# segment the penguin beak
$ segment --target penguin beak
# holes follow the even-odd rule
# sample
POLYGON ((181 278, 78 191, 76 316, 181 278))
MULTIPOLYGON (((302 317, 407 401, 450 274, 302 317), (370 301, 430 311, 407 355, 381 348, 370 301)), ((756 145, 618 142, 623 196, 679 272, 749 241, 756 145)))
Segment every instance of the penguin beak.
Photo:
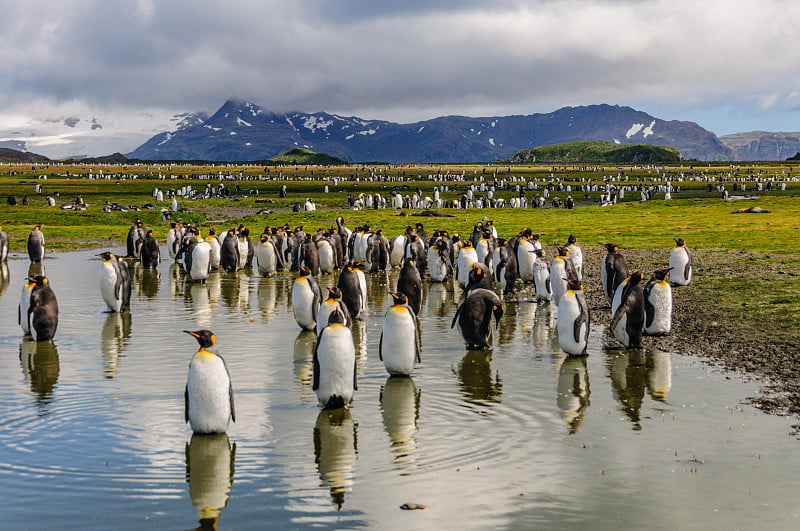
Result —
POLYGON ((188 334, 196 338, 199 338, 199 334, 195 332, 186 330, 183 330, 183 332, 188 334))

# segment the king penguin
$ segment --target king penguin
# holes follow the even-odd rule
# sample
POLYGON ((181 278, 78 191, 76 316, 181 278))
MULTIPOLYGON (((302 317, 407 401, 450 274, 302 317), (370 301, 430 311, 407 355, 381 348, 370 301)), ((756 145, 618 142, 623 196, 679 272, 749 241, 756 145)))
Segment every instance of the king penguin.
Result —
POLYGON ((551 283, 550 266, 546 258, 544 249, 539 249, 533 252, 535 258, 533 264, 533 275, 536 301, 539 303, 550 301, 553 296, 553 292, 551 283))
POLYGON ((41 224, 37 224, 29 234, 27 243, 27 247, 29 258, 32 263, 39 263, 43 260, 45 253, 45 240, 42 232, 41 231, 41 224))
POLYGON ((402 293, 392 293, 393 304, 386 310, 379 346, 379 356, 389 374, 393 376, 408 376, 413 371, 415 364, 421 362, 420 355, 420 340, 415 311, 411 307, 407 296, 402 293))
POLYGON ((275 275, 277 270, 277 254, 274 243, 272 241, 269 234, 263 233, 255 247, 255 253, 257 261, 257 265, 259 273, 266 277, 270 277, 275 275))
POLYGON ((234 272, 239 269, 240 259, 238 240, 234 229, 229 229, 221 245, 220 254, 220 267, 226 272, 234 272))
POLYGON ((212 246, 206 241, 198 241, 193 247, 191 251, 191 266, 189 270, 189 274, 193 280, 204 282, 208 279, 211 268, 211 260, 212 246))
POLYGON ((612 316, 610 328, 615 338, 626 348, 640 348, 641 344, 644 321, 644 304, 643 289, 641 285, 642 275, 639 270, 634 270, 618 287, 612 302, 612 316))
POLYGON ((216 336, 209 330, 187 331, 183 331, 194 337, 200 346, 199 350, 193 356, 189 365, 185 390, 185 421, 189 422, 193 432, 202 434, 225 433, 231 420, 235 421, 234 394, 229 371, 224 360, 216 350, 216 336))
POLYGON ((444 282, 452 272, 452 263, 449 257, 449 251, 447 241, 443 238, 438 238, 435 242, 427 251, 427 270, 433 282, 444 282))
POLYGON ((647 335, 666 335, 671 331, 672 317, 672 289, 667 279, 670 268, 658 270, 652 273, 651 277, 646 284, 644 290, 645 315, 644 332, 647 335))
POLYGON ((512 248, 504 238, 496 238, 497 245, 493 253, 494 279, 497 283, 500 290, 503 295, 515 293, 515 285, 517 274, 517 263, 516 256, 512 248))
POLYGON ((158 241, 154 238, 152 230, 148 230, 146 234, 140 250, 140 262, 145 269, 156 269, 160 261, 160 253, 158 241))
POLYGON ((413 311, 415 315, 419 314, 421 308, 423 295, 422 288, 422 282, 420 274, 413 259, 405 258, 404 262, 397 281, 397 292, 403 293, 406 297, 408 304, 413 311))
POLYGON ((344 301, 353 319, 357 318, 361 312, 361 306, 364 294, 363 294, 359 276, 357 272, 357 263, 350 262, 345 265, 340 273, 337 283, 337 286, 340 290, 344 301))
POLYGON ((472 264, 478 261, 477 253, 471 242, 468 240, 464 240, 456 262, 456 276, 457 282, 460 288, 465 289, 469 281, 469 274, 472 268, 472 264))
POLYGON ((670 252, 669 265, 671 269, 670 276, 670 280, 673 284, 681 286, 689 285, 692 279, 692 261, 691 254, 688 247, 686 247, 685 242, 682 238, 674 238, 676 245, 670 252))
POLYGON ((581 247, 578 245, 576 236, 574 234, 570 234, 567 242, 566 249, 569 253, 570 258, 572 262, 579 282, 583 281, 582 269, 583 263, 583 255, 581 247))
POLYGON ((36 275, 28 279, 35 284, 31 290, 30 303, 27 310, 27 319, 31 336, 33 337, 34 341, 49 341, 54 337, 58 324, 58 306, 56 298, 47 278, 42 275, 36 275))
POLYGON ((316 279, 307 268, 301 267, 292 289, 292 305, 294 318, 300 327, 304 330, 314 330, 316 327, 316 319, 321 299, 321 293, 319 285, 316 279))
POLYGON ((467 296, 473 291, 477 289, 493 290, 492 276, 487 265, 480 262, 474 262, 469 272, 467 285, 464 289, 465 296, 467 296))
POLYGON ((316 324, 317 335, 319 335, 327 324, 331 313, 335 310, 341 311, 345 319, 344 323, 348 328, 352 328, 352 320, 348 309, 342 297, 342 293, 338 287, 328 288, 328 296, 319 306, 317 315, 316 324))
POLYGON ((612 243, 601 244, 606 248, 607 252, 601 263, 601 280, 604 293, 608 301, 611 302, 617 288, 622 281, 629 276, 628 269, 624 256, 619 251, 619 247, 612 243))
POLYGON ((341 311, 336 310, 330 314, 327 326, 322 331, 319 335, 313 358, 313 382, 312 387, 318 398, 319 403, 326 409, 335 409, 344 407, 352 401, 354 393, 357 389, 356 366, 356 354, 351 330, 344 323, 345 318, 341 311))
POLYGON ((556 245, 558 254, 553 258, 550 268, 550 279, 552 291, 552 302, 557 306, 561 297, 567 290, 567 280, 574 280, 579 281, 569 255, 569 251, 565 247, 556 245))
POLYGON ((209 233, 204 240, 211 246, 210 261, 210 266, 212 270, 216 270, 220 268, 220 262, 221 258, 220 254, 221 250, 221 246, 218 238, 217 237, 216 232, 214 228, 210 228, 209 233))
POLYGON ((102 259, 100 270, 100 284, 101 294, 108 307, 110 312, 121 312, 127 309, 125 298, 126 289, 130 293, 129 279, 128 275, 121 272, 121 267, 125 267, 124 262, 120 262, 115 254, 108 252, 104 252, 96 255, 102 259))
POLYGON ((491 333, 490 323, 493 314, 498 327, 504 311, 504 307, 498 295, 493 291, 485 289, 477 289, 472 291, 458 308, 451 324, 451 329, 457 325, 459 331, 467 345, 468 350, 490 348, 488 343, 491 333))
POLYGON ((18 309, 18 323, 26 336, 31 334, 29 321, 28 320, 28 310, 30 305, 32 289, 36 286, 36 280, 32 277, 27 277, 25 283, 22 288, 18 309))
POLYGON ((560 347, 570 356, 581 356, 586 355, 590 325, 590 316, 582 286, 577 280, 567 280, 567 289, 561 298, 557 311, 557 328, 560 347))

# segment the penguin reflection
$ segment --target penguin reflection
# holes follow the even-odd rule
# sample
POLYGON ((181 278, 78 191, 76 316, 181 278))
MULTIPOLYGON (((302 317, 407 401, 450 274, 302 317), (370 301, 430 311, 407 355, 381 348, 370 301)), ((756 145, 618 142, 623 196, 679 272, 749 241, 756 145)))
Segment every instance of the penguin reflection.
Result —
POLYGON ((3 260, 4 261, 0 261, 0 296, 2 296, 6 289, 9 284, 10 280, 9 270, 7 262, 3 260))
MULTIPOLYGON (((51 341, 38 342, 30 339, 25 339, 19 344, 20 360, 24 376, 29 382, 32 392, 36 397, 36 402, 41 406, 46 406, 50 401, 58 380, 60 369, 58 353, 55 343, 51 341)), ((48 413, 44 410, 43 414, 48 413)))
POLYGON ((28 277, 39 275, 45 275, 45 268, 43 263, 39 262, 33 262, 29 264, 28 273, 28 277))
POLYGON ((565 357, 559 369, 557 388, 557 404, 566 423, 570 434, 576 433, 582 424, 585 411, 590 404, 589 398, 590 392, 586 357, 565 357))
POLYGON ((446 317, 454 311, 455 298, 452 280, 444 283, 424 283, 427 285, 429 284, 428 290, 423 299, 429 314, 438 317, 446 317))
POLYGON ((222 511, 229 499, 233 479, 236 447, 235 443, 231 444, 227 435, 222 434, 194 434, 186 445, 185 453, 186 457, 186 477, 189 488, 190 498, 200 520, 198 529, 215 529, 222 511))
POLYGON ((151 300, 156 298, 158 294, 160 282, 160 272, 156 269, 151 269, 141 268, 142 270, 139 276, 138 289, 138 295, 139 295, 151 300))
POLYGON ((296 383, 301 390, 302 397, 313 397, 312 389, 313 379, 313 356, 317 338, 317 334, 313 331, 300 331, 295 339, 294 346, 294 374, 296 383))
POLYGON ((256 297, 257 295, 258 306, 264 323, 267 324, 276 313, 277 291, 276 279, 272 277, 267 278, 258 278, 256 297))
POLYGON ((468 402, 489 403, 499 403, 502 392, 502 385, 499 375, 492 375, 491 360, 492 352, 489 348, 481 350, 471 350, 463 357, 459 366, 457 375, 459 380, 461 391, 468 402))
POLYGON ((516 335, 518 317, 524 311, 523 306, 530 307, 536 305, 522 302, 518 304, 513 304, 506 303, 505 310, 504 319, 498 322, 498 328, 497 341, 499 345, 506 345, 512 342, 516 335))
POLYGON ((638 349, 620 352, 607 360, 607 365, 611 380, 614 398, 620 402, 623 413, 632 421, 634 430, 642 430, 640 412, 645 392, 645 368, 643 351, 638 349))
POLYGON ((652 399, 659 401, 664 402, 671 388, 671 355, 669 352, 657 351, 647 351, 645 358, 647 377, 647 388, 652 399))
POLYGON ((418 430, 417 422, 419 418, 420 402, 420 392, 416 387, 411 377, 390 376, 386 381, 380 393, 380 402, 384 425, 391 442, 394 462, 398 469, 405 470, 412 468, 415 461, 412 454, 416 447, 415 435, 418 430))
POLYGON ((351 490, 353 482, 353 470, 357 453, 357 427, 351 415, 351 411, 345 408, 330 410, 322 410, 317 418, 313 433, 315 461, 321 482, 320 486, 329 488, 332 503, 340 510, 345 502, 345 493, 351 490))
POLYGON ((108 312, 106 316, 101 333, 101 346, 103 354, 104 366, 104 377, 111 379, 116 377, 118 361, 123 354, 128 345, 131 334, 131 327, 132 317, 130 312, 108 312))

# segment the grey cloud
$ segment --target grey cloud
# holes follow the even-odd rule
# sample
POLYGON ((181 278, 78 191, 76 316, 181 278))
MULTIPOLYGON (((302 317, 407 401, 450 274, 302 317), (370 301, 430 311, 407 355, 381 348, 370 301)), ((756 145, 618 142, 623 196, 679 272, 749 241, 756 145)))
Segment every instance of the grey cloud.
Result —
POLYGON ((80 121, 80 118, 76 117, 72 116, 74 117, 68 117, 63 120, 64 125, 71 128, 75 128, 80 121))

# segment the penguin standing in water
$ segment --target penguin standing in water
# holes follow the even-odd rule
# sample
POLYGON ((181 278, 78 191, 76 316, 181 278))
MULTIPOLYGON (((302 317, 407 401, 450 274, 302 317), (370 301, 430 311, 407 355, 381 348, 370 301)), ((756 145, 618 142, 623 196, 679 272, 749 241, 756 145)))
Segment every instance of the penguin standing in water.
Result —
POLYGON ((354 393, 357 389, 356 366, 356 354, 351 330, 345 324, 345 317, 341 311, 336 310, 330 314, 327 326, 322 331, 319 335, 313 358, 313 381, 312 388, 316 393, 320 405, 327 409, 335 409, 344 407, 352 401, 354 393))
POLYGON ((304 330, 314 330, 316 327, 316 320, 321 300, 321 293, 319 285, 316 279, 307 268, 301 267, 292 289, 292 305, 294 318, 300 327, 304 330))
POLYGON ((28 319, 28 310, 30 306, 31 296, 33 289, 36 285, 36 281, 32 277, 28 277, 22 288, 18 309, 18 323, 26 336, 31 334, 30 329, 30 325, 28 319))
POLYGON ((667 279, 667 276, 671 269, 660 269, 652 273, 651 277, 646 284, 643 292, 645 308, 644 334, 648 335, 666 335, 671 331, 672 317, 672 289, 667 279))
POLYGON ((176 222, 169 222, 169 229, 167 235, 166 245, 170 259, 175 260, 179 250, 180 250, 180 246, 182 237, 182 231, 176 222))
POLYGON ((238 238, 236 237, 235 230, 232 229, 227 231, 227 233, 221 245, 220 254, 220 267, 226 272, 234 272, 239 268, 240 258, 238 242, 238 238))
POLYGON ((145 269, 156 269, 160 261, 160 251, 158 242, 153 235, 153 230, 147 230, 140 252, 140 262, 145 269))
POLYGON ((27 247, 29 258, 32 263, 39 263, 43 260, 45 253, 45 240, 42 232, 41 231, 41 224, 37 224, 28 236, 27 247))
POLYGON ((270 234, 263 233, 255 247, 255 254, 257 259, 258 269, 260 273, 266 277, 270 277, 276 274, 277 268, 277 259, 278 255, 274 244, 270 238, 270 234))
POLYGON ((446 239, 440 238, 428 249, 427 256, 428 265, 427 269, 432 281, 437 282, 443 282, 448 278, 452 271, 452 263, 449 257, 449 251, 446 239))
POLYGON ((191 253, 191 265, 188 272, 192 280, 204 282, 208 279, 211 268, 211 259, 212 247, 207 241, 199 241, 192 246, 191 253))
POLYGON ((607 243, 602 245, 606 248, 607 252, 601 263, 601 280, 604 292, 608 301, 611 302, 617 288, 623 280, 629 276, 628 268, 624 257, 619 251, 619 247, 612 243, 607 243))
POLYGON ((392 293, 393 304, 386 310, 379 346, 379 358, 383 362, 388 373, 393 376, 407 376, 411 374, 416 363, 421 362, 420 355, 420 340, 415 311, 411 307, 407 296, 402 293, 392 293))
POLYGON ((534 256, 533 269, 533 277, 535 289, 535 295, 537 303, 549 301, 553 298, 553 292, 551 282, 551 268, 546 259, 544 249, 539 249, 533 252, 534 256))
POLYGON ((145 233, 143 222, 137 218, 133 223, 129 230, 126 240, 127 257, 139 258, 141 245, 142 245, 145 233))
POLYGON ((691 254, 688 247, 686 247, 685 242, 682 238, 674 238, 676 245, 670 253, 669 266, 671 269, 670 276, 670 280, 673 284, 681 286, 689 285, 692 279, 692 261, 691 254))
POLYGON ((418 315, 421 308, 423 295, 422 290, 422 280, 418 269, 415 264, 413 259, 406 258, 398 278, 397 287, 397 291, 405 295, 408 304, 413 311, 415 315, 418 315))
POLYGON ((0 227, 0 262, 4 262, 8 259, 9 243, 8 236, 6 232, 0 227))
POLYGON ((185 390, 185 421, 189 422, 193 432, 202 434, 225 433, 231 420, 235 421, 234 394, 229 372, 224 360, 216 350, 216 336, 209 330, 187 331, 183 331, 194 337, 200 346, 199 350, 193 356, 189 365, 185 390))
POLYGON ((348 328, 352 328, 352 320, 348 309, 342 297, 342 294, 339 288, 328 288, 328 296, 319 306, 316 322, 317 321, 316 327, 317 335, 319 335, 327 324, 331 313, 335 310, 341 311, 345 319, 344 323, 348 328))
POLYGON ((463 289, 465 289, 469 281, 469 274, 472 268, 472 264, 478 261, 477 253, 471 242, 469 240, 465 240, 459 253, 456 264, 456 277, 458 285, 463 289))
POLYGON ((498 327, 504 311, 504 307, 498 295, 493 291, 485 289, 477 289, 471 292, 458 308, 451 324, 451 329, 458 324, 458 329, 466 343, 469 350, 484 348, 490 348, 488 343, 491 333, 491 318, 493 314, 498 327))
POLYGON ((320 269, 320 258, 317 246, 313 240, 311 234, 306 234, 304 239, 300 246, 299 257, 299 264, 301 268, 304 267, 310 271, 315 277, 319 275, 320 269))
POLYGON ((110 312, 121 312, 127 310, 127 302, 125 298, 126 293, 130 294, 130 281, 127 272, 127 266, 121 261, 112 252, 104 252, 95 256, 102 258, 100 273, 100 284, 101 294, 108 307, 110 312), (125 266, 125 274, 120 270, 125 266))
POLYGON ((577 239, 574 234, 569 234, 567 245, 565 247, 568 252, 576 273, 578 282, 583 282, 582 270, 583 260, 582 248, 577 244, 577 239))
POLYGON ((35 284, 31 290, 30 303, 27 309, 27 319, 30 333, 35 341, 49 341, 54 337, 58 324, 58 304, 54 293, 50 286, 47 278, 42 275, 36 275, 29 278, 29 281, 35 284))
POLYGON ((467 285, 464 289, 465 296, 467 296, 473 291, 477 289, 493 290, 492 276, 487 265, 480 262, 474 262, 469 272, 467 285))
POLYGON ((641 285, 642 275, 640 271, 636 270, 617 287, 612 304, 612 316, 610 328, 615 338, 626 348, 641 348, 642 335, 645 315, 643 289, 641 285))
POLYGON ((516 256, 513 250, 506 240, 502 238, 496 239, 497 245, 493 253, 494 279, 497 283, 503 295, 515 293, 515 285, 517 274, 517 265, 516 256))
POLYGON ((571 279, 579 281, 568 252, 566 248, 561 246, 556 246, 558 253, 553 259, 550 268, 550 279, 552 291, 552 300, 557 306, 561 297, 567 290, 567 280, 571 279))
POLYGON ((337 286, 348 309, 353 320, 358 317, 362 310, 362 301, 364 297, 359 276, 357 272, 357 265, 350 261, 342 270, 339 276, 337 286))
POLYGON ((590 316, 582 286, 577 280, 571 279, 567 281, 567 290, 562 296, 557 311, 557 328, 560 347, 570 356, 581 356, 586 355, 590 325, 590 316))
POLYGON ((221 252, 221 246, 217 237, 215 229, 211 228, 208 235, 206 236, 205 241, 210 245, 211 249, 209 262, 211 270, 216 270, 220 268, 221 252))

